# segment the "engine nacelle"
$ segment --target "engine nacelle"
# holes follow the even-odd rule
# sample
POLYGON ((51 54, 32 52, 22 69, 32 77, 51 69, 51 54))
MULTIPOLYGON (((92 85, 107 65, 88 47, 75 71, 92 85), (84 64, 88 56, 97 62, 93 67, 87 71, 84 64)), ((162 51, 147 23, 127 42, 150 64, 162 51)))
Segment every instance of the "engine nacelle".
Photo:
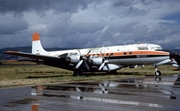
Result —
POLYGON ((76 53, 69 53, 66 58, 66 60, 72 62, 70 63, 77 64, 80 60, 80 55, 76 53))
POLYGON ((173 68, 174 67, 180 68, 180 65, 176 64, 172 64, 173 68))
POLYGON ((98 65, 98 66, 102 64, 103 62, 103 58, 101 57, 91 57, 90 60, 93 64, 94 65, 98 65))

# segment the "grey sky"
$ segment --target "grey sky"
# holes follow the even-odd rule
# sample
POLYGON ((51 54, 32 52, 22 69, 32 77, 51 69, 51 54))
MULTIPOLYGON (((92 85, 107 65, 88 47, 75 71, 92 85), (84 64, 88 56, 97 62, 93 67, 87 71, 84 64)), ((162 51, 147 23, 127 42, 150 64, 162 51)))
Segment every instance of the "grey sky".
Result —
POLYGON ((180 38, 180 0, 0 0, 0 48, 22 46, 31 46, 31 37, 33 32, 37 32, 40 34, 43 47, 93 47, 115 45, 129 44, 141 42, 150 43, 155 43, 160 45, 164 48, 176 48, 180 49, 180 44, 179 46, 180 38))

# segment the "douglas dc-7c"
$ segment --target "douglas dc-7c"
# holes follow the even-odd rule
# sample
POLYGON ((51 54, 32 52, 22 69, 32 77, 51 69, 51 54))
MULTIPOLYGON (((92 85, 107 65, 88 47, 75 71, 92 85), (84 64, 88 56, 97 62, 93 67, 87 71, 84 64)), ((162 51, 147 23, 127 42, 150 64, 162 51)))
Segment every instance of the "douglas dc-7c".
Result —
POLYGON ((5 54, 9 54, 14 55, 26 57, 36 60, 36 62, 41 62, 46 65, 52 66, 69 70, 74 71, 73 75, 76 76, 82 74, 82 72, 100 72, 98 71, 115 73, 118 69, 120 69, 124 67, 136 65, 142 65, 151 64, 155 66, 155 75, 160 77, 161 73, 157 68, 157 66, 165 64, 172 62, 169 52, 161 51, 162 47, 158 45, 154 44, 149 44, 145 43, 141 44, 137 44, 123 45, 113 46, 94 48, 74 49, 70 50, 54 51, 45 51, 41 44, 40 37, 39 35, 36 31, 32 36, 32 53, 19 52, 13 51, 6 51, 5 54))

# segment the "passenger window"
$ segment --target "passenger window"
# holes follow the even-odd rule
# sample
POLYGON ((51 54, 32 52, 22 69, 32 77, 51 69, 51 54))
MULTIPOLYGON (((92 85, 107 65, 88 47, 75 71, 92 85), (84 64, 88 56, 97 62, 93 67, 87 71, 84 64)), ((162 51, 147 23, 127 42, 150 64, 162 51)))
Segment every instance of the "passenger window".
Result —
POLYGON ((124 52, 124 55, 126 55, 126 52, 124 52))

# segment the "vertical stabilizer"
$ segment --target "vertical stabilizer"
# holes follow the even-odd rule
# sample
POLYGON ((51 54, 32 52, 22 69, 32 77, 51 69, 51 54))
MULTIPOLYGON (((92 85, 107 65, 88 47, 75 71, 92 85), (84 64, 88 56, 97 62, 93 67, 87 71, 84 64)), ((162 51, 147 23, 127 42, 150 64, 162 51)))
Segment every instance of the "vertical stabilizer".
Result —
POLYGON ((32 39, 32 54, 46 55, 47 53, 43 48, 41 44, 40 37, 38 33, 36 31, 34 34, 33 32, 32 39))

